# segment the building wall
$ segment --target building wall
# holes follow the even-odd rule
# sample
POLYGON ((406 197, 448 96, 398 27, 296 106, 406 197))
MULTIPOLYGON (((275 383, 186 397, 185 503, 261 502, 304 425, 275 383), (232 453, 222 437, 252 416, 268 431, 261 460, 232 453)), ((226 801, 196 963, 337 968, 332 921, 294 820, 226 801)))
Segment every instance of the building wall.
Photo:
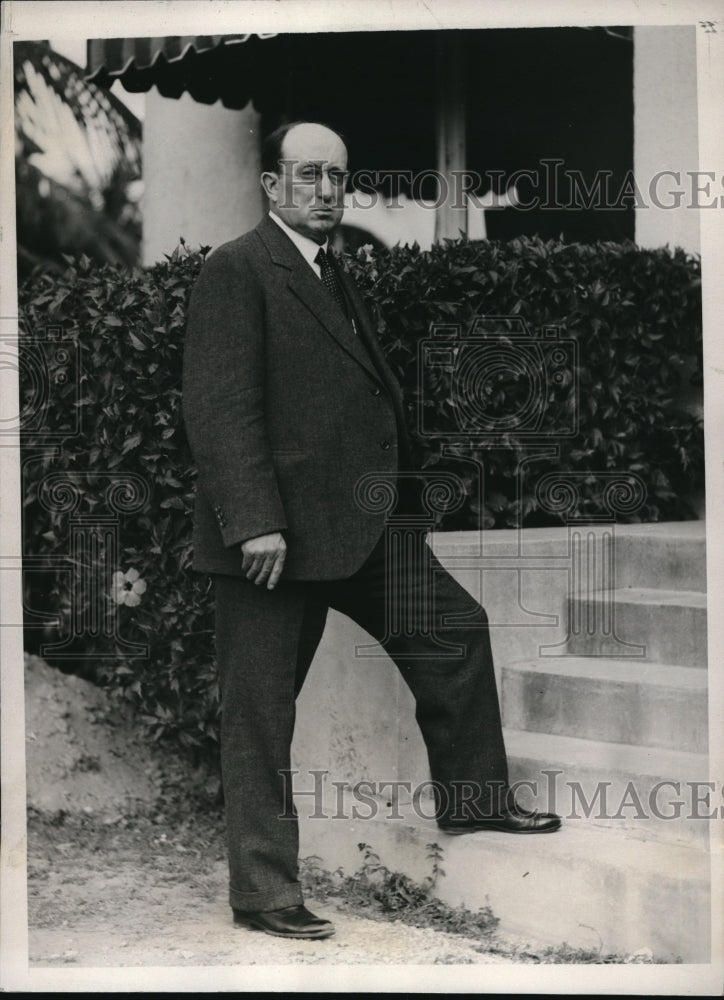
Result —
MULTIPOLYGON (((639 189, 648 206, 636 211, 636 242, 644 247, 651 248, 665 245, 680 246, 690 252, 700 252, 699 212, 691 206, 691 181, 687 172, 699 170, 698 150, 696 59, 696 28, 686 26, 643 26, 634 28, 634 172, 639 189), (680 183, 674 178, 662 178, 658 185, 658 200, 665 205, 676 203, 675 190, 684 190, 679 207, 659 207, 651 202, 649 186, 660 171, 680 172, 680 183)), ((702 194, 699 199, 703 204, 713 199, 702 194)))
MULTIPOLYGON (((230 111, 219 103, 211 106, 196 103, 186 94, 179 100, 164 99, 154 89, 147 95, 144 134, 144 263, 151 263, 174 249, 181 235, 191 244, 218 245, 255 225, 265 209, 259 182, 259 115, 250 106, 241 111, 230 111)), ((645 26, 634 29, 634 174, 644 203, 636 210, 635 239, 643 247, 680 246, 691 252, 699 252, 699 212, 691 206, 691 172, 698 169, 698 146, 696 78, 696 35, 694 26, 645 26), (676 201, 674 188, 685 192, 678 207, 658 207, 650 197, 650 183, 664 169, 680 173, 680 181, 662 177, 654 192, 664 205, 676 201)), ((348 213, 347 223, 362 225, 387 244, 417 240, 424 247, 431 245, 434 229, 434 213, 422 206, 409 206, 407 211, 386 212, 380 204, 377 213, 361 210, 348 213)), ((471 238, 485 235, 485 219, 480 211, 472 219, 471 238)))
POLYGON ((260 220, 263 210, 262 192, 259 183, 260 165, 259 114, 250 106, 240 111, 227 110, 220 102, 210 106, 194 102, 186 93, 178 100, 162 98, 154 88, 147 96, 144 128, 143 165, 145 186, 142 206, 144 224, 143 263, 151 264, 173 250, 182 236, 190 245, 218 245, 245 232, 260 220))

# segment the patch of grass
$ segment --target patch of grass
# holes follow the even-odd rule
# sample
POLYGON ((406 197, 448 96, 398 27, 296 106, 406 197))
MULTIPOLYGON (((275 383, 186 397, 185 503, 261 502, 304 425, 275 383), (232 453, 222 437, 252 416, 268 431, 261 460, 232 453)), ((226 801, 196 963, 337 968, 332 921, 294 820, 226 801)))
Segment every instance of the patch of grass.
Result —
POLYGON ((433 895, 439 876, 445 875, 441 866, 443 851, 436 843, 426 845, 431 866, 431 873, 419 882, 404 873, 391 871, 367 843, 357 845, 364 856, 359 869, 353 875, 345 875, 341 868, 332 873, 321 867, 321 859, 315 856, 303 859, 300 865, 300 880, 308 894, 323 902, 334 896, 343 904, 378 919, 398 920, 413 926, 438 930, 474 938, 489 938, 497 928, 499 920, 488 906, 472 911, 462 907, 451 907, 433 895))
POLYGON ((574 947, 564 942, 557 946, 549 946, 537 953, 532 953, 533 960, 543 964, 681 964, 681 957, 671 961, 655 958, 649 949, 644 948, 632 954, 627 954, 619 952, 603 952, 602 948, 594 949, 574 947))

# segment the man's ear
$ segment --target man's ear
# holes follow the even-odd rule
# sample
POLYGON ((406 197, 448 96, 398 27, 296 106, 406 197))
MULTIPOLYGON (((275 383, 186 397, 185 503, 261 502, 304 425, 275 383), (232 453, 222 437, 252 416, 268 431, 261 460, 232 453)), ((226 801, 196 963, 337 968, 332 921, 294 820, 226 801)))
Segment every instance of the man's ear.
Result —
POLYGON ((279 177, 276 172, 268 171, 261 174, 260 181, 265 193, 271 202, 277 203, 279 194, 279 177))

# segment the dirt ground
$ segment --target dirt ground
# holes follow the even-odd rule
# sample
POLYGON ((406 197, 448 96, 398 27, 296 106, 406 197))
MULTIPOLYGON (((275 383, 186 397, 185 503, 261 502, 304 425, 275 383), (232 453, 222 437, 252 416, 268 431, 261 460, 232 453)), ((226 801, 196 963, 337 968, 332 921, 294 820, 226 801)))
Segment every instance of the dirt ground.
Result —
POLYGON ((26 657, 26 743, 27 765, 29 950, 30 967, 179 966, 319 964, 503 964, 539 960, 524 944, 506 940, 502 955, 476 939, 366 918, 334 902, 310 903, 310 909, 334 921, 338 933, 322 943, 278 939, 233 925, 227 901, 227 874, 222 811, 214 802, 215 784, 166 751, 151 746, 131 720, 112 712, 105 693, 82 679, 54 670, 37 657, 26 657))

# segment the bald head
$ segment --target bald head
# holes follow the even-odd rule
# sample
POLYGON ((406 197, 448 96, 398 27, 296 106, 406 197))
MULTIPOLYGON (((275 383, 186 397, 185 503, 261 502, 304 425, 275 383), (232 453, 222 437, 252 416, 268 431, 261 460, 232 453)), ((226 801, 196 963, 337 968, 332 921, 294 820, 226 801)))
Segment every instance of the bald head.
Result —
POLYGON ((346 169, 347 159, 347 152, 345 144, 338 134, 326 126, 315 123, 299 123, 294 125, 287 131, 282 140, 280 160, 305 160, 320 159, 327 162, 343 161, 346 169))
POLYGON ((344 141, 335 131, 319 123, 297 122, 278 129, 267 138, 263 152, 263 170, 261 181, 270 202, 270 210, 296 231, 312 239, 321 245, 340 221, 343 213, 343 201, 347 172, 347 151, 344 141))
POLYGON ((272 172, 276 170, 283 155, 282 151, 285 138, 291 132, 302 129, 302 132, 316 131, 320 130, 326 133, 333 133, 344 145, 344 137, 333 129, 320 123, 300 121, 283 124, 266 136, 262 144, 261 155, 261 167, 263 172, 272 172))

